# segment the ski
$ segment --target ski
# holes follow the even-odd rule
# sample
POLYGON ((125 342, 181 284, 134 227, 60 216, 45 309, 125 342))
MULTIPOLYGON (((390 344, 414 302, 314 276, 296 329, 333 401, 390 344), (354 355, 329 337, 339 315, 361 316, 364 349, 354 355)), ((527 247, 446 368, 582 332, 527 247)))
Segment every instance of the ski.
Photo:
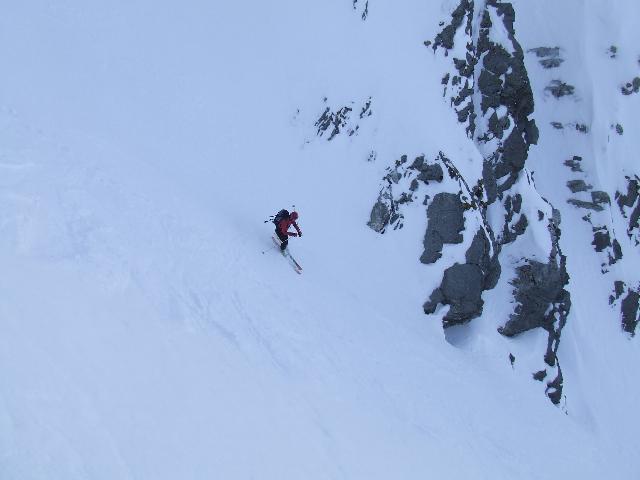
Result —
MULTIPOLYGON (((291 262, 289 262, 293 268, 298 274, 302 274, 302 268, 298 262, 294 259, 287 248, 283 251, 281 251, 281 254, 291 262)), ((278 248, 282 245, 281 244, 280 240, 273 236, 272 235, 272 239, 275 244, 278 248)))

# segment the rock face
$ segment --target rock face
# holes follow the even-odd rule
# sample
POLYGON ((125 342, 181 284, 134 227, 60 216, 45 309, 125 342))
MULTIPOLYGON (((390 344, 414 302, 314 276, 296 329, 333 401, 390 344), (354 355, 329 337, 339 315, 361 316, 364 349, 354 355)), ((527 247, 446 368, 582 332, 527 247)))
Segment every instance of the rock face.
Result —
POLYGON ((541 327, 546 329, 551 328, 556 319, 547 312, 549 305, 553 304, 571 306, 564 287, 568 280, 566 272, 561 268, 562 264, 551 262, 546 264, 534 261, 529 261, 524 265, 517 268, 517 276, 512 283, 514 287, 514 297, 518 304, 514 312, 504 326, 499 329, 500 333, 506 336, 513 336, 535 328, 541 327))
MULTIPOLYGON (((481 178, 467 178, 455 166, 455 159, 443 161, 460 187, 458 194, 479 221, 472 225, 467 221, 462 236, 471 240, 464 259, 446 268, 440 286, 433 291, 424 306, 425 314, 436 314, 438 305, 448 305, 449 309, 442 321, 444 327, 467 322, 481 315, 483 308, 482 292, 495 287, 505 266, 514 262, 513 252, 517 251, 520 264, 514 266, 516 274, 511 281, 515 303, 513 313, 502 322, 499 332, 506 336, 514 336, 534 328, 544 328, 549 334, 548 348, 544 353, 544 378, 549 378, 545 392, 555 404, 562 397, 562 376, 556 353, 571 302, 565 287, 569 280, 564 259, 559 246, 560 213, 539 196, 531 176, 525 167, 530 147, 538 142, 539 131, 532 117, 535 105, 522 49, 515 36, 515 10, 509 2, 488 0, 478 8, 472 1, 462 0, 452 14, 450 21, 436 37, 433 43, 434 52, 443 51, 445 56, 452 56, 452 72, 443 77, 445 92, 459 119, 485 159, 481 178), (549 250, 532 258, 525 239, 534 231, 549 238, 549 250), (528 217, 529 203, 547 205, 544 212, 538 208, 528 217), (488 222, 488 218, 503 218, 502 223, 488 222), (506 247, 513 253, 509 256, 501 254, 506 247)), ((558 68, 563 62, 559 47, 541 47, 530 51, 537 56, 544 69, 558 68)), ((428 225, 422 261, 440 261, 438 236, 435 228, 428 225)), ((549 84, 549 92, 556 98, 573 94, 574 87, 559 80, 549 84)), ((591 201, 575 199, 600 209, 605 199, 598 192, 591 192, 591 201)), ((586 183, 575 182, 569 186, 578 193, 590 189, 586 183)), ((572 169, 580 169, 580 157, 569 160, 572 169)))
POLYGON ((629 290, 626 297, 622 301, 621 307, 622 319, 622 325, 624 330, 632 335, 635 335, 635 331, 639 320, 640 298, 640 294, 633 290, 629 290))
POLYGON ((449 311, 443 319, 443 325, 447 327, 452 325, 464 323, 478 316, 482 310, 483 302, 481 298, 482 290, 482 272, 478 266, 467 264, 455 264, 445 271, 441 286, 432 293, 429 301, 425 303, 424 308, 425 313, 429 314, 434 312, 438 304, 451 305, 449 311))
POLYGON ((370 216, 370 221, 366 224, 375 231, 381 233, 389 222, 391 217, 391 212, 389 208, 387 203, 381 194, 378 200, 372 209, 370 216))
POLYGON ((425 314, 433 314, 439 304, 450 305, 450 309, 443 319, 443 324, 445 328, 453 325, 466 323, 481 314, 484 303, 481 297, 483 291, 495 287, 500 275, 500 265, 496 256, 491 256, 491 243, 481 228, 475 235, 471 245, 465 255, 466 263, 462 264, 457 263, 445 270, 441 286, 432 293, 429 299, 423 306, 425 314))
POLYGON ((436 262, 441 256, 442 248, 445 243, 452 244, 460 243, 464 240, 461 233, 464 229, 464 225, 463 206, 458 195, 447 193, 439 193, 434 198, 427 211, 428 221, 428 225, 424 240, 424 252, 420 258, 421 262, 427 264, 436 262))
POLYGON ((617 204, 623 217, 627 220, 627 235, 632 239, 636 246, 640 244, 640 178, 636 177, 626 177, 627 183, 627 192, 616 192, 615 199, 617 204))
POLYGON ((622 329, 633 337, 640 321, 640 287, 636 288, 630 288, 622 281, 614 281, 614 290, 612 294, 609 298, 610 305, 618 304, 621 313, 622 329))

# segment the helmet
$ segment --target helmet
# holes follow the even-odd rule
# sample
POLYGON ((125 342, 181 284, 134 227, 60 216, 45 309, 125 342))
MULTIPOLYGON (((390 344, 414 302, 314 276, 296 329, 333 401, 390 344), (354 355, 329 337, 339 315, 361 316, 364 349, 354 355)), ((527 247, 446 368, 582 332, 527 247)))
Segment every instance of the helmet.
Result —
POLYGON ((290 219, 295 221, 296 220, 297 220, 299 216, 297 212, 295 211, 294 211, 290 213, 290 219))

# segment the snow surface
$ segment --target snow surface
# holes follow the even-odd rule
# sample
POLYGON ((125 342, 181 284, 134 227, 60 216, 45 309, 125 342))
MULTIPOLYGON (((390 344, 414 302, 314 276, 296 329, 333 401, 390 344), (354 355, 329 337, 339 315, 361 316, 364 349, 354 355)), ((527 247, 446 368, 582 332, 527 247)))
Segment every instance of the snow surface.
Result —
MULTIPOLYGON (((637 75, 637 6, 632 2, 516 2, 516 30, 525 49, 555 43, 567 51, 563 74, 579 89, 580 102, 562 111, 566 121, 607 124, 621 117, 626 135, 609 143, 597 136, 569 138, 545 126, 529 161, 539 191, 563 212, 563 248, 572 250, 569 262, 573 308, 560 346, 567 402, 557 409, 541 394, 528 366, 533 344, 547 340, 537 331, 509 340, 495 334, 509 302, 508 274, 488 293, 504 311, 487 311, 469 326, 460 345, 447 343, 437 316, 425 316, 420 306, 441 278, 440 267, 419 264, 425 210, 408 209, 415 218, 393 235, 378 236, 365 225, 385 168, 402 154, 435 156, 440 149, 456 160, 458 168, 478 172, 480 155, 443 100, 440 82, 445 64, 421 43, 434 36, 457 2, 371 2, 366 23, 347 0, 315 2, 153 2, 149 0, 99 2, 27 0, 6 5, 0 18, 0 174, 0 477, 9 479, 490 478, 634 478, 637 472, 638 343, 621 334, 616 315, 606 302, 612 283, 600 274, 586 224, 566 201, 564 157, 582 148, 597 177, 588 180, 613 188, 616 169, 636 169, 638 126, 634 121, 640 97, 615 96, 617 79, 637 75), (354 137, 316 138, 314 125, 327 99, 333 106, 365 101, 371 95, 373 113, 354 137), (296 203, 304 236, 289 243, 305 272, 299 277, 272 248, 267 215, 296 203), (620 46, 620 73, 611 66, 604 50, 612 43, 620 46), (366 162, 372 148, 378 160, 366 162), (513 369, 506 356, 517 355, 513 369)), ((548 74, 527 56, 539 120, 557 114, 559 102, 543 98, 548 74)), ((444 251, 451 263, 464 247, 451 246, 444 251)))

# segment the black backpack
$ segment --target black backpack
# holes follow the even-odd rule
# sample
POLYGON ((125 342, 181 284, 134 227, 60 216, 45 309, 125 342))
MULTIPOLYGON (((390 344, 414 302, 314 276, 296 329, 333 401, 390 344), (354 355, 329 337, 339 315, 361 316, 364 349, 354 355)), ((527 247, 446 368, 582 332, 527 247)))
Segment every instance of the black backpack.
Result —
POLYGON ((277 226, 278 226, 280 222, 284 219, 289 217, 290 214, 288 210, 284 209, 281 209, 275 216, 273 220, 273 223, 277 226))

